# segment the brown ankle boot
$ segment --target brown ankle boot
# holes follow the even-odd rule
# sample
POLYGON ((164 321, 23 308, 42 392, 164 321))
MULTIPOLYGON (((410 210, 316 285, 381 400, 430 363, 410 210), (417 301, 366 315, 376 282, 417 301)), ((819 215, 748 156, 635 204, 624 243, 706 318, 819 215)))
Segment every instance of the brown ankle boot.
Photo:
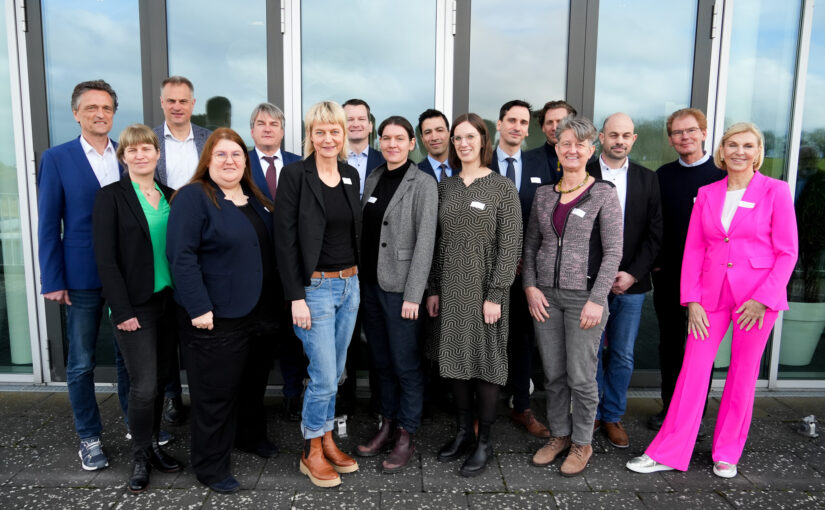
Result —
POLYGON ((388 458, 382 462, 383 473, 393 473, 401 470, 406 467, 415 452, 415 448, 412 435, 403 428, 399 427, 396 434, 397 438, 393 449, 388 458))
POLYGON ((383 418, 381 426, 375 436, 365 445, 358 445, 355 454, 362 457, 371 457, 380 453, 391 446, 393 438, 393 429, 391 419, 383 418))
POLYGON ((324 434, 322 444, 323 454, 326 459, 331 465, 333 469, 339 473, 349 473, 357 471, 359 467, 356 461, 351 457, 340 450, 334 442, 333 438, 332 431, 328 431, 324 434))
POLYGON ((300 472, 307 475, 312 483, 320 487, 334 487, 341 484, 341 478, 333 467, 326 459, 324 455, 322 441, 321 437, 305 440, 304 448, 299 466, 300 472))

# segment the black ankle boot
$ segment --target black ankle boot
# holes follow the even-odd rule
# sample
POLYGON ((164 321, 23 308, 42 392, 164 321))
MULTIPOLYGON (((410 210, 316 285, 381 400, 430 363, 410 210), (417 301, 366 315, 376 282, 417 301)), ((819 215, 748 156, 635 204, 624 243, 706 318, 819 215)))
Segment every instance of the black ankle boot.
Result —
POLYGON ((475 434, 473 428, 473 421, 471 413, 460 413, 457 417, 457 433, 455 437, 444 445, 439 451, 438 456, 438 460, 442 462, 449 462, 457 459, 466 453, 472 446, 475 442, 475 434))
POLYGON ((478 438, 474 450, 468 458, 464 462, 460 470, 460 474, 465 477, 472 477, 483 473, 489 460, 492 455, 492 446, 489 439, 490 433, 490 425, 480 424, 478 438))
POLYGON ((166 473, 174 473, 180 471, 183 467, 181 463, 166 453, 159 445, 156 440, 153 439, 152 446, 149 450, 148 459, 152 466, 159 471, 166 473))
POLYGON ((129 492, 138 493, 142 492, 148 487, 151 467, 149 460, 149 449, 138 452, 134 456, 133 470, 128 483, 129 492))

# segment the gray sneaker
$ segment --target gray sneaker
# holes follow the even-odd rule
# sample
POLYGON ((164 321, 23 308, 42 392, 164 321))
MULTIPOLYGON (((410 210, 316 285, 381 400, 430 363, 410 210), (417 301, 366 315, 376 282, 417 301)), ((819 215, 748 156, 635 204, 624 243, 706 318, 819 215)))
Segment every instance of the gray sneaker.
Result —
POLYGON ((103 451, 99 437, 93 437, 80 440, 79 456, 81 460, 83 469, 89 471, 101 469, 108 466, 108 459, 103 451))

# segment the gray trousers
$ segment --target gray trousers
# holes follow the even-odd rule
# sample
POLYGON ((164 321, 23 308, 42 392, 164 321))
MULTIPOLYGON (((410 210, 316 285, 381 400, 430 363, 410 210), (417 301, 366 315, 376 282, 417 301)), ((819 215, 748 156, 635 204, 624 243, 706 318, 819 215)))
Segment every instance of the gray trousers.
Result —
POLYGON ((597 326, 585 330, 580 327, 581 310, 589 297, 589 292, 584 290, 568 290, 552 288, 540 288, 549 303, 548 312, 550 317, 542 323, 533 320, 536 340, 542 360, 546 380, 547 418, 553 436, 561 437, 570 435, 573 442, 580 445, 591 444, 593 427, 599 399, 596 377, 598 362, 598 350, 602 333, 606 324, 609 313, 605 302, 601 321, 597 326))

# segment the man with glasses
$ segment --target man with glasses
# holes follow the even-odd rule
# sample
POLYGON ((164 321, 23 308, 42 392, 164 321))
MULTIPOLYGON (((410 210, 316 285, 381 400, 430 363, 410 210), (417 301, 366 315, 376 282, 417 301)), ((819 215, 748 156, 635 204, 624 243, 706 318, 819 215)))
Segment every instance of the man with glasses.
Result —
POLYGON ((656 172, 660 185, 663 226, 662 247, 652 273, 654 288, 654 305, 659 325, 659 358, 662 383, 661 392, 663 403, 662 411, 648 420, 648 428, 659 431, 666 415, 682 365, 687 334, 687 308, 680 305, 680 280, 682 261, 689 222, 694 200, 700 187, 722 179, 726 174, 714 165, 711 151, 705 152, 702 146, 707 136, 707 120, 703 112, 694 108, 685 108, 672 113, 667 120, 668 143, 679 153, 679 159, 661 166, 656 172))

